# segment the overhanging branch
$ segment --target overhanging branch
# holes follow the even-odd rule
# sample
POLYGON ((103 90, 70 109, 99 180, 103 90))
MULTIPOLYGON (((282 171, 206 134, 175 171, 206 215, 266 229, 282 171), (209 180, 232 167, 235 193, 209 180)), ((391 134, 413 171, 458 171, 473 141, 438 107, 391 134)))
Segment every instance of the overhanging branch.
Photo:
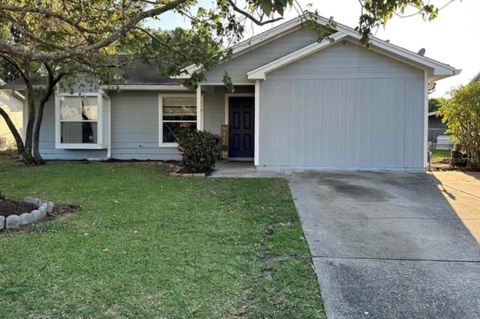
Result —
POLYGON ((228 2, 232 7, 234 10, 235 11, 243 15, 249 19, 256 24, 260 26, 261 26, 275 22, 284 19, 281 17, 275 18, 268 20, 262 21, 264 20, 258 19, 248 12, 238 7, 234 1, 232 0, 228 0, 228 2))

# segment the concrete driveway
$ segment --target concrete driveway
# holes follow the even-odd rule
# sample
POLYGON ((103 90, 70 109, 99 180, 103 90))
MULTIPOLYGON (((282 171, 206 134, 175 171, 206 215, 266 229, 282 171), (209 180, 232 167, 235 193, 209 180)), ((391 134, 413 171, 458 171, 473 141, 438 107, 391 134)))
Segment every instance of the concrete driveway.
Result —
POLYGON ((435 171, 431 173, 439 183, 438 187, 448 202, 453 208, 466 227, 474 237, 480 244, 480 172, 443 171, 435 171))
POLYGON ((438 187, 439 182, 432 175, 424 174, 388 173, 319 173, 308 172, 292 174, 289 178, 289 183, 312 254, 328 318, 480 318, 480 248, 443 196, 438 187))

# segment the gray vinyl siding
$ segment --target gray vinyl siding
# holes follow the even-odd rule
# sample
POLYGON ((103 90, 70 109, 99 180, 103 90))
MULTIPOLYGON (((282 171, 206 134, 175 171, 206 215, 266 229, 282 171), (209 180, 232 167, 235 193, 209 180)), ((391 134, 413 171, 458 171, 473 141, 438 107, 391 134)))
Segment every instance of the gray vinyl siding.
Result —
POLYGON ((72 160, 95 159, 102 159, 106 158, 106 150, 78 150, 56 149, 55 146, 55 104, 53 96, 45 106, 43 119, 40 134, 40 152, 43 158, 49 160, 72 160))
MULTIPOLYGON (((135 91, 125 91, 121 92, 110 92, 111 104, 111 126, 112 158, 126 160, 179 160, 180 156, 176 147, 159 147, 159 121, 158 102, 159 94, 173 94, 179 92, 135 91)), ((79 150, 55 149, 55 120, 54 99, 52 98, 46 105, 41 133, 41 154, 46 159, 72 160, 93 159, 105 159, 107 155, 106 150, 79 150)), ((221 127, 224 123, 225 111, 225 88, 217 87, 208 92, 204 92, 204 122, 205 130, 220 135, 221 127)), ((107 145, 107 108, 103 108, 105 145, 107 145)), ((235 92, 253 92, 253 87, 237 87, 235 92)))
POLYGON ((249 83, 246 73, 254 69, 295 51, 317 41, 318 35, 315 31, 300 29, 265 44, 257 48, 255 48, 232 59, 207 72, 205 82, 212 83, 221 83, 225 72, 229 74, 233 82, 242 83, 249 83))
MULTIPOLYGON (((206 88, 203 92, 204 96, 204 130, 205 130, 214 134, 221 135, 221 126, 225 124, 225 97, 228 92, 226 90, 223 86, 211 86, 206 88)), ((235 89, 233 93, 254 93, 254 85, 249 86, 245 85, 246 86, 235 86, 235 89)))
POLYGON ((221 135, 221 126, 225 124, 225 90, 222 88, 214 88, 214 92, 208 93, 209 92, 204 93, 204 130, 210 132, 214 134, 221 135))
POLYGON ((337 44, 269 74, 260 86, 260 129, 259 166, 281 167, 285 166, 340 169, 419 169, 423 167, 424 143, 424 72, 354 44, 346 42, 337 44))
POLYGON ((112 139, 112 158, 116 159, 153 160, 179 160, 180 156, 176 147, 159 147, 159 116, 158 101, 160 92, 144 91, 124 91, 117 93, 111 93, 112 117, 112 125, 111 129, 112 139))

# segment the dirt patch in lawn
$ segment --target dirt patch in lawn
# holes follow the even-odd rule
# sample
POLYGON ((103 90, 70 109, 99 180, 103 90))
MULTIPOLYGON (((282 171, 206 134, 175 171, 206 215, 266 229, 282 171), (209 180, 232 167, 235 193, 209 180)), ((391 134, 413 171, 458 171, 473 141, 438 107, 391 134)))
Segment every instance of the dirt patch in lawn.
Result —
POLYGON ((33 205, 28 203, 11 200, 3 199, 5 200, 0 200, 0 216, 19 215, 20 215, 24 213, 29 213, 34 210, 38 208, 37 207, 33 205))
POLYGON ((82 208, 80 205, 68 203, 61 203, 56 205, 55 204, 52 215, 55 216, 60 216, 66 214, 71 213, 82 210, 82 208))

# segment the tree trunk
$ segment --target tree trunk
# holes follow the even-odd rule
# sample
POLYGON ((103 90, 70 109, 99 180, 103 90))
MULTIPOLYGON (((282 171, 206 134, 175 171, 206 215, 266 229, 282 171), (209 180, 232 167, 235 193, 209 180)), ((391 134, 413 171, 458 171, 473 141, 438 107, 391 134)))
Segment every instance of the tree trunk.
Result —
POLYGON ((63 72, 56 77, 54 75, 54 70, 48 63, 44 63, 45 67, 48 72, 48 78, 47 89, 40 101, 35 117, 33 137, 33 145, 34 147, 33 152, 34 160, 37 165, 43 164, 45 163, 41 156, 40 151, 40 133, 41 125, 43 120, 43 116, 45 105, 52 95, 53 95, 56 84, 58 83, 63 76, 63 72))
POLYGON ((19 156, 19 157, 23 157, 25 150, 23 141, 19 133, 14 124, 9 116, 6 112, 6 111, 1 108, 0 109, 0 114, 4 119, 13 136, 16 142, 17 148, 17 152, 19 156))
POLYGON ((45 163, 41 156, 40 151, 40 133, 41 125, 43 120, 43 116, 45 105, 48 100, 51 96, 53 92, 53 88, 50 86, 40 102, 38 109, 36 113, 35 118, 33 137, 33 154, 35 162, 38 166, 45 163))
POLYGON ((32 154, 33 131, 35 118, 35 112, 34 93, 33 86, 28 84, 27 85, 27 96, 28 114, 28 118, 27 125, 25 131, 25 143, 24 148, 25 148, 23 161, 27 164, 33 165, 36 164, 32 154))
POLYGON ((45 163, 42 157, 41 157, 39 144, 40 138, 40 131, 41 123, 42 123, 44 103, 39 104, 39 109, 36 115, 34 128, 33 137, 33 155, 35 163, 35 164, 40 165, 45 163), (40 112, 42 112, 41 115, 40 114, 39 116, 40 112))

